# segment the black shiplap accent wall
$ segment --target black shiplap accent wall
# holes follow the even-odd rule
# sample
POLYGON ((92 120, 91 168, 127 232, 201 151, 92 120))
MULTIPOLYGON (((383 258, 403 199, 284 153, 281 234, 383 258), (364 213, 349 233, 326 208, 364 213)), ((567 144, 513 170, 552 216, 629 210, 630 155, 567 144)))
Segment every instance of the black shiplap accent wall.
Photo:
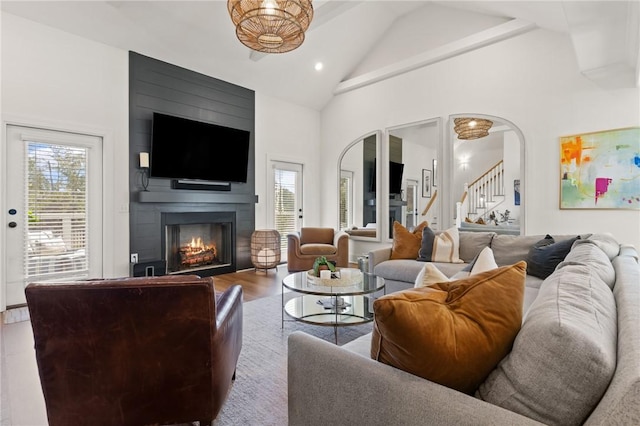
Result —
MULTIPOLYGON (((236 211, 236 264, 238 269, 251 268, 250 251, 250 237, 255 227, 255 99, 254 91, 132 52, 129 52, 129 175, 130 198, 130 253, 138 253, 140 262, 162 260, 161 245, 161 214, 167 212, 211 212, 236 211), (231 191, 224 192, 183 190, 171 189, 171 179, 150 179, 147 193, 140 195, 143 190, 139 165, 139 152, 150 152, 152 115, 153 111, 244 130, 251 131, 248 177, 247 184, 231 183, 231 191)), ((224 146, 220 146, 220 157, 210 159, 213 168, 217 162, 224 162, 224 146)))

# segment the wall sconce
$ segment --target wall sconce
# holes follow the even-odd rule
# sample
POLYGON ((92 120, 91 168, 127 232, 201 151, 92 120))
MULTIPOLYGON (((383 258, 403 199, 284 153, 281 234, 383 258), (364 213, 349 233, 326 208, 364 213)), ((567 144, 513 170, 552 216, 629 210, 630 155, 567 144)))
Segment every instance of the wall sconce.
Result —
POLYGON ((458 163, 461 170, 465 171, 468 169, 469 165, 469 156, 465 155, 458 157, 458 163))
POLYGON ((144 191, 148 191, 149 179, 149 152, 139 152, 139 167, 141 170, 141 181, 144 191))

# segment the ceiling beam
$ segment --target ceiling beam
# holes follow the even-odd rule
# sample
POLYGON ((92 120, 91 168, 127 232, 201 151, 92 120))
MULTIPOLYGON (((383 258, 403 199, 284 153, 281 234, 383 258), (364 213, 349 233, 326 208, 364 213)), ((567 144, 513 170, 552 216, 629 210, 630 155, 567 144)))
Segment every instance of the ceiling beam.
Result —
POLYGON ((636 1, 618 1, 610 2, 563 2, 563 8, 570 32, 572 42, 580 71, 583 75, 602 87, 609 89, 640 87, 640 3, 636 1))
POLYGON ((536 24, 520 19, 514 19, 507 22, 425 52, 396 63, 342 82, 334 89, 334 94, 343 93, 372 84, 457 56, 516 36, 533 30, 537 28, 536 24))

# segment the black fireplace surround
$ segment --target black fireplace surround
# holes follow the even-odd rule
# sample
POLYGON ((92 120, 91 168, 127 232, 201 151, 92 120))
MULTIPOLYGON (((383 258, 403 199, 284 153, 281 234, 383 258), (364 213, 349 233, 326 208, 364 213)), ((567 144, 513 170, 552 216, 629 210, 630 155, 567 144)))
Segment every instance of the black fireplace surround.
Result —
MULTIPOLYGON (((147 274, 163 275, 166 257, 166 215, 173 213, 235 212, 235 219, 230 240, 234 248, 231 259, 224 259, 221 263, 228 266, 212 268, 208 271, 214 275, 252 268, 250 245, 251 234, 255 228, 255 206, 258 200, 255 194, 255 94, 252 90, 136 53, 129 52, 129 227, 130 257, 139 263, 132 264, 132 275, 147 274), (205 122, 250 132, 249 158, 246 183, 230 183, 223 191, 218 188, 182 188, 173 187, 171 179, 150 178, 147 186, 142 185, 142 171, 139 165, 139 153, 151 153, 152 121, 154 112, 205 122)), ((224 143, 221 143, 220 155, 211 159, 212 168, 224 160, 224 143)), ((205 275, 205 270, 195 270, 196 275, 205 275)))

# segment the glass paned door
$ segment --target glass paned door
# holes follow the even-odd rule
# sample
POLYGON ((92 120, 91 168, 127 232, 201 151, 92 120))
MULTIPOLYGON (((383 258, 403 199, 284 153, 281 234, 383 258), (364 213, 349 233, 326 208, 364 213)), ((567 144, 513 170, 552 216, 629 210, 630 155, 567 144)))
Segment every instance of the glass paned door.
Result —
POLYGON ((30 282, 101 276, 102 191, 101 138, 92 136, 36 129, 9 125, 7 129, 7 173, 13 183, 7 187, 8 225, 5 244, 7 257, 6 287, 7 307, 25 303, 24 287, 30 282))
POLYGON ((274 228, 281 234, 281 260, 286 261, 287 245, 287 234, 301 230, 303 217, 302 204, 302 164, 279 162, 272 162, 273 192, 272 191, 273 208, 273 216, 274 228))

